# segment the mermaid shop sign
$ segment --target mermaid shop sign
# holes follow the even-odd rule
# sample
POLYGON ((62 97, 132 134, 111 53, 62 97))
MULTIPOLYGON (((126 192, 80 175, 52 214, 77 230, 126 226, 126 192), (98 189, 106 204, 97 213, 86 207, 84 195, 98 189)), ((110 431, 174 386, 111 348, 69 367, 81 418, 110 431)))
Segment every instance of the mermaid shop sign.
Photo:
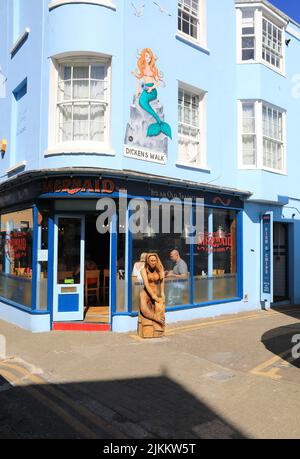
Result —
POLYGON ((172 131, 170 126, 165 120, 164 109, 158 98, 158 88, 164 86, 163 77, 159 72, 156 65, 157 58, 150 48, 145 48, 138 56, 137 70, 134 72, 137 82, 136 90, 130 110, 130 119, 127 125, 125 139, 124 155, 131 158, 163 164, 166 164, 168 152, 168 139, 172 139, 172 131))

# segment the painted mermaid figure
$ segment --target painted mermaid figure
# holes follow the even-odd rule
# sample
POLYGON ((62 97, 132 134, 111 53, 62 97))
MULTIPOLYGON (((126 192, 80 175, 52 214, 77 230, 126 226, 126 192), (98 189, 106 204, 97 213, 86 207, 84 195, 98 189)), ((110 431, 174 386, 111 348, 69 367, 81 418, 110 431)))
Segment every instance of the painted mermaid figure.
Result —
POLYGON ((136 98, 138 98, 140 107, 151 115, 155 119, 155 123, 149 125, 147 132, 147 137, 152 137, 157 136, 162 133, 172 139, 172 133, 170 125, 161 120, 158 115, 151 106, 150 103, 156 100, 158 96, 157 89, 161 84, 161 78, 155 63, 157 59, 150 48, 145 48, 141 53, 138 62, 138 70, 136 74, 137 80, 138 80, 136 94, 136 98), (143 81, 143 89, 142 86, 142 79, 143 81))

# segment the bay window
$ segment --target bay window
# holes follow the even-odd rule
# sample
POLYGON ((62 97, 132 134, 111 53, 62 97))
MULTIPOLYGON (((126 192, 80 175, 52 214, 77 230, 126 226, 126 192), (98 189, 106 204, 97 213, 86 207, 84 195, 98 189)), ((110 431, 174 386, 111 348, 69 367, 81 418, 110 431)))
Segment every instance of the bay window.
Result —
POLYGON ((239 117, 242 121, 240 123, 240 167, 245 168, 253 168, 264 169, 285 173, 285 111, 268 103, 261 101, 241 101, 239 117))
POLYGON ((245 6, 245 1, 242 8, 237 1, 237 13, 238 43, 238 63, 262 63, 281 73, 284 73, 284 31, 287 24, 286 19, 280 16, 265 5, 254 7, 249 2, 249 6, 245 6))

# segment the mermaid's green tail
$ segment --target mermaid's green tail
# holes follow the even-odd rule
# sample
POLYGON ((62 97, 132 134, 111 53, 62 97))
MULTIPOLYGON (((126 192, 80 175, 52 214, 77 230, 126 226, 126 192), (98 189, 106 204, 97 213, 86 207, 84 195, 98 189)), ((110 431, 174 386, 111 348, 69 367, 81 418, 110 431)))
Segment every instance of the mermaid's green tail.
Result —
MULTIPOLYGON (((139 103, 142 108, 154 118, 157 122, 152 124, 148 127, 147 136, 150 137, 158 136, 161 132, 167 136, 172 140, 172 131, 170 125, 160 120, 159 116, 157 114, 153 109, 149 103, 157 99, 157 90, 155 89, 150 93, 147 92, 147 88, 142 93, 139 99, 139 103)), ((148 88, 154 85, 153 84, 149 84, 145 87, 148 88)))

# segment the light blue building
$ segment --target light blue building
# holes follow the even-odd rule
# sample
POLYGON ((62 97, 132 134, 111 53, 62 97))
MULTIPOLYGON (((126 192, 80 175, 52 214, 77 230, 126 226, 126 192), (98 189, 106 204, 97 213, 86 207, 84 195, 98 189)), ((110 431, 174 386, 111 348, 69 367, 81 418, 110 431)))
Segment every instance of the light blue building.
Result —
MULTIPOLYGON (((300 303, 300 259, 297 241, 300 236, 300 197, 298 171, 300 100, 300 25, 265 0, 162 0, 158 2, 134 0, 0 0, 1 45, 0 50, 0 195, 1 228, 0 237, 0 318, 36 332, 63 329, 130 331, 137 327, 141 282, 142 253, 157 252, 167 273, 165 283, 167 323, 268 307, 273 304, 300 303), (189 207, 189 225, 182 216, 182 231, 165 234, 161 226, 154 228, 150 219, 144 234, 130 231, 134 213, 128 204, 132 198, 145 198, 149 211, 162 207, 161 199, 186 199, 189 207), (110 231, 101 233, 101 197, 116 205, 109 221, 110 231), (204 200, 203 229, 189 238, 189 228, 196 220, 200 200, 204 200)), ((176 207, 170 206, 169 222, 176 221, 176 207)))

